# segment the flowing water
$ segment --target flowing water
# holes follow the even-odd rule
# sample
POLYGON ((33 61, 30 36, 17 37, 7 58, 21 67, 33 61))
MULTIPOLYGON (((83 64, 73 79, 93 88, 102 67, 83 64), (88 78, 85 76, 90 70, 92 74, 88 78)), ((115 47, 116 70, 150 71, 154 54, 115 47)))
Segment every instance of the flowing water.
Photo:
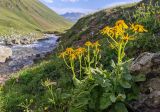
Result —
POLYGON ((15 45, 11 47, 13 54, 11 58, 5 63, 4 64, 0 64, 0 75, 9 74, 10 74, 19 70, 25 67, 26 67, 30 66, 34 64, 34 60, 42 59, 43 58, 48 54, 52 53, 57 44, 58 36, 52 35, 47 35, 47 38, 43 39, 37 41, 32 43, 33 44, 23 45, 15 45))

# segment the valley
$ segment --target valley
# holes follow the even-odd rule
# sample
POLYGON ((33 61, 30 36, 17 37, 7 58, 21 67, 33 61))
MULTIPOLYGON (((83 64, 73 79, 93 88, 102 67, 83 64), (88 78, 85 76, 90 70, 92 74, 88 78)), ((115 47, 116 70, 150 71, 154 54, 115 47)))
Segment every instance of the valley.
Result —
POLYGON ((141 0, 136 3, 125 1, 130 4, 119 5, 119 4, 108 8, 104 8, 105 4, 117 4, 114 0, 105 1, 101 0, 101 2, 95 0, 91 1, 87 0, 82 1, 58 0, 1 0, 0 5, 0 33, 0 112, 159 112, 160 108, 160 37, 160 0, 141 0), (100 5, 102 10, 83 16, 74 23, 70 22, 71 19, 75 20, 79 16, 75 16, 72 18, 74 14, 66 13, 68 20, 66 20, 48 7, 52 8, 59 12, 67 12, 72 9, 72 11, 80 10, 84 11, 85 6, 89 12, 89 9, 100 5), (61 6, 59 10, 58 6, 61 6), (90 5, 85 4, 90 3, 90 5))

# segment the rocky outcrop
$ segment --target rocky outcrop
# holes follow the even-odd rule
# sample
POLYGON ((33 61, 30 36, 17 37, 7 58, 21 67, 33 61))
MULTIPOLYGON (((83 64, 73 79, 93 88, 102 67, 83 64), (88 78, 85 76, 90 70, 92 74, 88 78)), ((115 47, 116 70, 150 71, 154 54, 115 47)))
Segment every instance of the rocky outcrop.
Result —
POLYGON ((141 54, 132 64, 130 68, 130 71, 133 73, 140 73, 144 74, 153 73, 160 73, 160 53, 150 53, 144 52, 146 53, 141 54))
POLYGON ((160 53, 146 53, 148 52, 141 54, 132 64, 130 68, 131 72, 136 75, 141 74, 145 74, 147 79, 146 81, 141 83, 140 86, 140 90, 141 92, 139 100, 132 102, 132 105, 137 112, 160 112, 160 53))
POLYGON ((12 56, 12 49, 8 47, 4 46, 0 46, 0 63, 3 63, 7 61, 5 60, 12 56))

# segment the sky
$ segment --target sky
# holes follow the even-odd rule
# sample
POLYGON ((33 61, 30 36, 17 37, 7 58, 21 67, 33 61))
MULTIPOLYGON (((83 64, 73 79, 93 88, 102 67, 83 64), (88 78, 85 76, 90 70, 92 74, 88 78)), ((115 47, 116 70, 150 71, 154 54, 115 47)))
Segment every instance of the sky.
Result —
POLYGON ((101 9, 102 9, 118 5, 130 3, 137 2, 141 0, 40 0, 40 1, 59 14, 63 14, 67 12, 76 12, 87 13, 85 14, 97 11, 101 9))

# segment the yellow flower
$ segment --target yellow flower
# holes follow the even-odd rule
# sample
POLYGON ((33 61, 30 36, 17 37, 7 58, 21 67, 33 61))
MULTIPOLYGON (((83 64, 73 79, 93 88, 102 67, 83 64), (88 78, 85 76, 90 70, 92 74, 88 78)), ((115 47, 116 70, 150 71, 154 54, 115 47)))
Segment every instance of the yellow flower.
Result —
POLYGON ((114 36, 117 38, 117 37, 125 35, 124 34, 124 30, 121 28, 117 26, 113 27, 114 36))
POLYGON ((143 33, 144 32, 148 32, 148 30, 144 29, 144 26, 137 24, 136 25, 132 24, 131 23, 131 28, 133 31, 143 33))
POLYGON ((89 46, 88 47, 92 46, 92 43, 89 41, 88 40, 85 44, 85 46, 89 46))
POLYGON ((86 49, 81 47, 77 49, 76 48, 75 52, 77 56, 78 56, 85 53, 86 51, 86 49))
POLYGON ((128 27, 126 23, 125 24, 124 20, 120 20, 116 22, 116 26, 118 26, 120 28, 128 29, 128 27))
POLYGON ((99 41, 97 41, 93 43, 93 46, 98 47, 100 46, 99 41))
POLYGON ((130 40, 134 40, 134 38, 128 36, 128 34, 124 36, 123 39, 123 40, 127 41, 130 40))
POLYGON ((61 58, 65 58, 66 54, 67 56, 66 52, 61 52, 63 53, 60 53, 59 57, 61 58))
POLYGON ((73 48, 67 48, 66 51, 66 53, 70 55, 71 54, 74 52, 73 48))
POLYGON ((101 32, 103 35, 107 35, 113 37, 115 33, 114 34, 114 29, 108 26, 107 26, 101 30, 101 32))
POLYGON ((71 60, 75 60, 77 58, 75 53, 73 53, 69 55, 69 59, 71 60))
POLYGON ((118 26, 112 27, 112 28, 107 26, 100 32, 104 35, 105 34, 106 36, 106 34, 111 37, 114 38, 112 37, 117 37, 123 35, 124 33, 124 32, 123 28, 122 28, 118 26))

